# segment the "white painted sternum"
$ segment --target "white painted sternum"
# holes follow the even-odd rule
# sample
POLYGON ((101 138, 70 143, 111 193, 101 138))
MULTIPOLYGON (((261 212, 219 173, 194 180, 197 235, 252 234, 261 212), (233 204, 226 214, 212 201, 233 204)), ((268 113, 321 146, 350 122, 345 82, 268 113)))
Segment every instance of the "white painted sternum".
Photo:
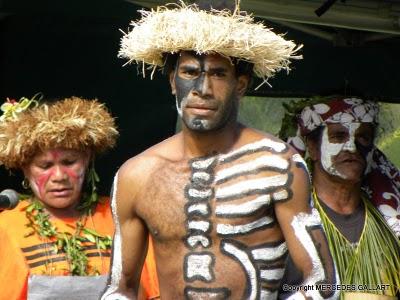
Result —
POLYGON ((274 202, 289 200, 292 194, 290 186, 292 176, 289 171, 290 163, 279 154, 287 150, 285 144, 266 139, 240 147, 230 153, 195 159, 189 163, 192 171, 190 182, 185 188, 185 195, 187 202, 185 206, 187 234, 185 238, 185 246, 189 250, 184 259, 184 279, 187 284, 184 291, 186 299, 228 299, 231 292, 228 288, 223 286, 215 288, 198 288, 195 282, 202 282, 201 286, 216 281, 214 270, 214 265, 218 256, 210 250, 212 243, 211 233, 220 237, 219 248, 221 252, 241 265, 245 273, 247 285, 243 299, 273 299, 277 298, 277 292, 268 288, 274 282, 279 282, 283 275, 284 269, 282 265, 287 252, 286 245, 284 241, 249 246, 234 238, 272 227, 276 224, 275 216, 271 215, 260 213, 272 206, 274 202), (260 175, 266 171, 271 175, 260 175), (215 225, 211 220, 217 220, 215 225))
POLYGON ((349 135, 348 140, 344 143, 332 143, 329 141, 328 128, 327 126, 324 127, 322 135, 321 146, 320 153, 321 151, 321 163, 325 171, 332 175, 340 177, 346 180, 346 176, 338 171, 333 165, 332 160, 333 156, 337 155, 342 151, 347 151, 353 153, 357 151, 355 140, 355 134, 356 130, 360 127, 361 123, 342 123, 342 125, 348 129, 349 135))

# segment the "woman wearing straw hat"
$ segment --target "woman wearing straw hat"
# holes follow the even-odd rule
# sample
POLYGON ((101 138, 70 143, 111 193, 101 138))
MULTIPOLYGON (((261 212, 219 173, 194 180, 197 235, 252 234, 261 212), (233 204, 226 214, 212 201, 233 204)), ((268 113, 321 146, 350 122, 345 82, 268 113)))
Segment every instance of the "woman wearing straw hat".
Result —
POLYGON ((93 166, 95 156, 114 146, 118 133, 113 119, 103 104, 95 100, 87 100, 75 97, 65 99, 49 104, 39 104, 35 97, 32 99, 22 98, 19 102, 10 100, 2 105, 3 114, 0 118, 0 161, 6 168, 22 170, 25 176, 23 183, 24 189, 31 189, 33 193, 25 196, 15 209, 3 212, 0 217, 0 295, 0 299, 98 299, 101 291, 105 288, 106 276, 109 272, 111 240, 114 230, 108 198, 101 198, 97 195, 96 184, 99 180, 93 166))
MULTIPOLYGON (((289 146, 271 135, 254 130, 237 122, 238 101, 245 93, 253 74, 265 80, 281 69, 288 69, 289 59, 295 57, 296 45, 275 34, 261 24, 254 23, 253 19, 238 8, 234 11, 199 10, 195 5, 187 6, 183 4, 143 13, 143 19, 133 23, 133 30, 122 39, 121 56, 154 69, 166 65, 177 109, 182 121, 182 131, 129 160, 122 166, 115 177, 112 202, 116 231, 114 242, 111 281, 102 299, 135 299, 141 269, 147 244, 147 235, 152 235, 162 299, 276 299, 288 249, 294 255, 296 263, 304 273, 304 283, 310 286, 318 282, 337 283, 337 277, 317 214, 308 207, 308 176, 302 161, 289 146)), ((334 298, 336 293, 310 290, 297 293, 299 297, 334 298)))

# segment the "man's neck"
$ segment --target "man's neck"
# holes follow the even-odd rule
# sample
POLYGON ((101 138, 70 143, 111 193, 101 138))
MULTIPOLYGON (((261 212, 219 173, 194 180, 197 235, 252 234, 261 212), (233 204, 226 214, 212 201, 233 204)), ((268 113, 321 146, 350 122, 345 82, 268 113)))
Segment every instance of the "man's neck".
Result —
POLYGON ((226 126, 220 129, 213 131, 202 132, 190 130, 184 125, 182 129, 183 141, 184 153, 186 157, 191 158, 205 156, 210 155, 214 153, 222 153, 227 151, 232 148, 232 147, 237 140, 241 131, 243 127, 240 123, 233 123, 226 126))
POLYGON ((361 198, 361 188, 360 183, 348 182, 340 178, 327 174, 327 173, 316 168, 313 175, 313 186, 318 197, 322 201, 328 206, 336 212, 342 214, 350 214, 354 212, 360 204, 361 198))

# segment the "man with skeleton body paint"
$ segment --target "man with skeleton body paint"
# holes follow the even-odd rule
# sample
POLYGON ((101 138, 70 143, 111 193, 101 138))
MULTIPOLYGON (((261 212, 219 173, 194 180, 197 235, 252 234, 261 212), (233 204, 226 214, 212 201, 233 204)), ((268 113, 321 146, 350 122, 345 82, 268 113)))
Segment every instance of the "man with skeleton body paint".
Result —
MULTIPOLYGON (((220 51, 190 51, 186 50, 168 58, 172 66, 169 76, 172 92, 175 96, 177 109, 182 121, 182 131, 131 159, 122 166, 115 178, 113 193, 113 210, 117 229, 114 239, 112 270, 109 286, 101 299, 135 299, 149 233, 153 240, 162 299, 276 299, 280 280, 283 275, 287 253, 291 253, 297 266, 304 273, 304 284, 338 284, 337 275, 317 213, 309 207, 309 178, 304 162, 291 147, 273 136, 247 127, 237 122, 238 103, 248 87, 251 74, 258 67, 258 63, 239 63, 235 60, 242 56, 226 55, 220 51)), ((176 15, 190 13, 193 24, 204 14, 212 19, 216 13, 200 11, 194 6, 184 6, 173 11, 176 15)), ((308 291, 297 293, 296 298, 331 299, 336 298, 335 292, 308 291)), ((281 51, 294 46, 266 29, 262 29, 283 43, 277 48, 281 51)), ((135 32, 126 44, 133 45, 139 33, 135 32)), ((225 11, 223 18, 242 18, 243 14, 227 16, 225 11)), ((187 18, 172 21, 174 27, 187 18)), ((288 53, 281 63, 292 56, 288 53)), ((266 79, 268 71, 262 77, 266 79)), ((260 38, 260 31, 255 37, 260 38)))
MULTIPOLYGON (((305 106, 298 116, 298 135, 287 140, 302 154, 306 149, 312 162, 313 194, 314 204, 319 211, 329 240, 332 246, 331 251, 335 260, 342 284, 362 288, 357 290, 344 290, 342 296, 350 292, 359 297, 353 299, 365 299, 365 292, 371 294, 385 294, 390 299, 395 299, 399 292, 400 276, 400 244, 395 235, 399 235, 399 219, 392 220, 384 214, 390 209, 394 211, 400 207, 399 172, 374 145, 375 129, 377 125, 378 107, 376 103, 356 98, 333 97, 319 100, 316 104, 305 106), (387 290, 367 291, 363 290, 364 286, 372 287, 381 284, 388 284, 387 290), (371 279, 367 272, 374 274, 375 279, 371 279), (381 217, 375 207, 379 209, 385 218, 381 217), (372 251, 372 257, 367 256, 372 251)), ((301 279, 289 258, 284 284, 298 285, 301 279)), ((287 294, 283 292, 280 298, 285 298, 287 294)))

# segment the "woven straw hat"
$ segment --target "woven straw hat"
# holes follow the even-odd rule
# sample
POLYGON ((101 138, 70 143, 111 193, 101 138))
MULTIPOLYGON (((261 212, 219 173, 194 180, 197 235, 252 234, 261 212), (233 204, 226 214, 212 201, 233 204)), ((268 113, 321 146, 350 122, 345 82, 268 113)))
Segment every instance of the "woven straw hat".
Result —
POLYGON ((0 119, 0 163, 7 168, 19 168, 30 161, 37 151, 55 148, 63 148, 80 150, 91 149, 96 153, 100 153, 114 146, 118 133, 114 120, 103 104, 95 100, 87 100, 76 97, 71 97, 49 104, 43 104, 39 105, 35 99, 22 98, 19 102, 9 101, 2 105, 3 115, 0 119))
POLYGON ((239 10, 237 6, 235 11, 223 10, 200 10, 196 4, 188 5, 182 3, 178 4, 171 4, 149 11, 140 11, 142 18, 131 23, 132 29, 122 37, 119 57, 128 59, 128 63, 137 63, 142 64, 143 75, 147 69, 151 69, 151 76, 157 67, 163 67, 165 54, 173 54, 182 51, 194 51, 200 54, 216 53, 230 58, 234 58, 252 63, 254 67, 253 71, 255 76, 261 78, 265 81, 278 71, 283 69, 289 71, 290 59, 298 59, 303 58, 297 52, 302 46, 297 46, 294 42, 284 39, 282 35, 276 34, 262 24, 255 22, 251 16, 244 12, 239 10))

